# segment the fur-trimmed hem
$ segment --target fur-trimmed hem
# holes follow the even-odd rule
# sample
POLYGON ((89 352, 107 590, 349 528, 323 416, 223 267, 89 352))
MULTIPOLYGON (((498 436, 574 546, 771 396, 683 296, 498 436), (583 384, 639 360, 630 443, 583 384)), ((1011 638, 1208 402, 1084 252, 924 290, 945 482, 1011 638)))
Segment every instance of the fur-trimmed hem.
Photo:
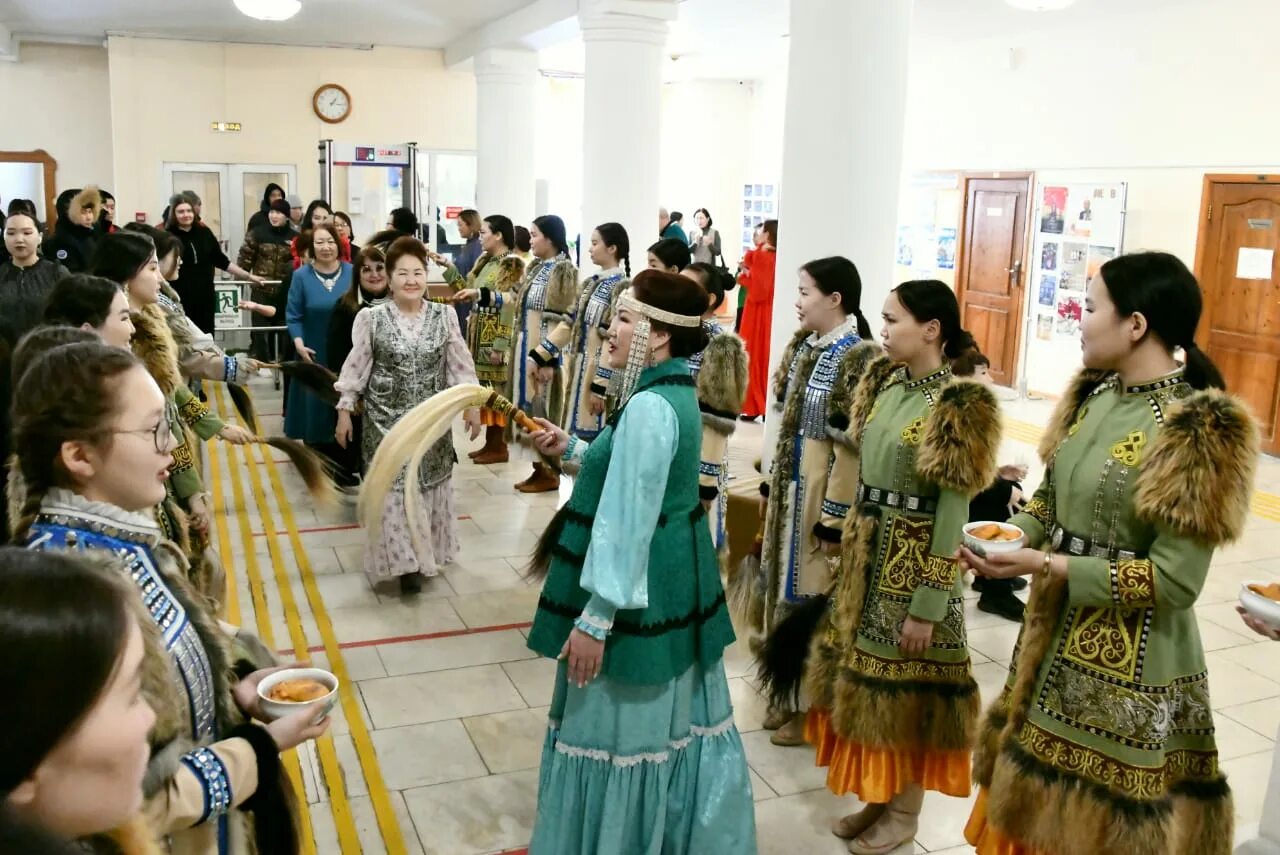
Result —
POLYGON ((838 736, 850 741, 899 749, 969 750, 973 745, 980 707, 978 687, 971 677, 961 683, 879 679, 842 665, 835 683, 832 722, 838 736))
POLYGON ((1225 778, 1199 781, 1185 780, 1174 785, 1166 796, 1158 800, 1140 801, 1115 796, 1109 789, 1044 765, 1012 743, 996 759, 987 800, 987 821, 1000 832, 1034 850, 1063 855, 1098 855, 1121 852, 1125 855, 1231 855, 1234 828, 1232 797, 1225 778))
POLYGON ((733 435, 736 430, 737 423, 735 418, 722 416, 703 411, 702 410, 701 417, 703 425, 716 433, 727 437, 733 435))
POLYGON ((1249 515, 1250 500, 1259 450, 1257 425, 1244 405, 1235 397, 1214 389, 1194 394, 1168 409, 1165 420, 1141 464, 1135 493, 1135 511, 1141 520, 1164 527, 1209 546, 1217 546, 1239 538, 1249 515))
POLYGON ((996 474, 998 453, 1002 430, 999 405, 992 391, 983 384, 966 380, 954 380, 941 388, 937 403, 928 417, 916 464, 917 471, 926 480, 968 496, 974 496, 990 484, 996 474))

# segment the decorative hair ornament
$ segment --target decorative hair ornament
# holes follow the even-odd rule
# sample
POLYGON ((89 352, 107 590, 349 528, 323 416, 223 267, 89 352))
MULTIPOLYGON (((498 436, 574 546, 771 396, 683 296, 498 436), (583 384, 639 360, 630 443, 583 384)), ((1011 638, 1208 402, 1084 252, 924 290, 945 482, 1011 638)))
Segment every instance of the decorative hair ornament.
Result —
POLYGON ((672 326, 691 328, 702 327, 702 317, 677 314, 643 302, 636 298, 632 289, 628 289, 620 296, 618 307, 641 315, 635 324, 626 363, 620 377, 615 373, 616 386, 610 390, 617 400, 616 408, 620 409, 632 394, 644 369, 650 366, 652 356, 649 345, 652 320, 672 326))

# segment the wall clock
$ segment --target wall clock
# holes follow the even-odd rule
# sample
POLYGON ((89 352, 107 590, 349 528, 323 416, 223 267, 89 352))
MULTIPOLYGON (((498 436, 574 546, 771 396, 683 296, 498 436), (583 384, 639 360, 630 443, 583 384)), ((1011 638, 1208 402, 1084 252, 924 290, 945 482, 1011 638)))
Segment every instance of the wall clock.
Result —
POLYGON ((317 89, 313 96, 313 109, 318 118, 325 122, 332 124, 340 123, 349 117, 352 107, 352 100, 348 91, 339 84, 324 84, 317 89))

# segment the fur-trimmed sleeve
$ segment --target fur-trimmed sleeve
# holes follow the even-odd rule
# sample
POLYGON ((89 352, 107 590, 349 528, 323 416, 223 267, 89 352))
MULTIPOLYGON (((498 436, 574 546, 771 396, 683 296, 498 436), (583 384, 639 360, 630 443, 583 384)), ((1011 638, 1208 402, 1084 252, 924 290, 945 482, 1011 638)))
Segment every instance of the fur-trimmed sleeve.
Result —
POLYGON ((881 348, 872 341, 863 341, 848 350, 841 359, 828 404, 828 436, 836 443, 851 448, 854 444, 848 433, 850 422, 850 412, 859 383, 870 367, 881 355, 881 348))
POLYGON ((861 434, 876 400, 898 365, 886 355, 879 355, 870 362, 855 388, 848 416, 848 423, 845 429, 849 442, 849 448, 856 453, 860 451, 861 434))
POLYGON ((1213 548, 1239 538, 1247 520, 1259 447, 1257 426, 1243 403, 1225 392, 1209 390, 1195 393, 1170 410, 1163 425, 1141 464, 1134 507, 1140 519, 1213 548))
POLYGON ((772 388, 776 401, 780 407, 785 400, 787 381, 791 365, 795 358, 801 346, 811 333, 801 330, 795 333, 785 349, 772 379, 772 388))
POLYGON ((936 405, 928 418, 916 465, 920 474, 930 482, 968 497, 978 494, 994 479, 997 469, 997 457, 1002 431, 1001 417, 997 400, 989 388, 977 382, 957 380, 943 387, 936 405))
POLYGON ((564 320, 576 306, 579 294, 578 269, 569 261, 565 260, 557 263, 553 269, 547 284, 545 314, 556 321, 564 320))
POLYGON ((732 435, 746 394, 748 357, 742 341, 738 336, 727 332, 713 337, 703 353, 702 366, 697 378, 697 396, 704 426, 725 436, 732 435))

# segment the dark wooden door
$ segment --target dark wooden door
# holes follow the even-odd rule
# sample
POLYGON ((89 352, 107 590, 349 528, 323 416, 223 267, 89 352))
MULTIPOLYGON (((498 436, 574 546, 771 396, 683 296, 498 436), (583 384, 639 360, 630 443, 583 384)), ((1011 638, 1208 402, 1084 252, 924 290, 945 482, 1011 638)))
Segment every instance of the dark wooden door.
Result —
POLYGON ((1280 436, 1277 432, 1280 403, 1280 274, 1277 256, 1280 251, 1280 176, 1211 176, 1206 176, 1197 254, 1196 269, 1204 295, 1205 309, 1200 326, 1199 343, 1219 367, 1230 391, 1245 399, 1261 426, 1263 450, 1271 454, 1280 453, 1280 436))
POLYGON ((965 177, 965 200, 960 247, 958 252, 956 288, 964 326, 973 334, 980 348, 990 361, 990 373, 997 384, 1011 386, 1017 378, 1025 299, 1027 226, 1027 213, 1031 182, 1029 175, 993 177, 965 177))

